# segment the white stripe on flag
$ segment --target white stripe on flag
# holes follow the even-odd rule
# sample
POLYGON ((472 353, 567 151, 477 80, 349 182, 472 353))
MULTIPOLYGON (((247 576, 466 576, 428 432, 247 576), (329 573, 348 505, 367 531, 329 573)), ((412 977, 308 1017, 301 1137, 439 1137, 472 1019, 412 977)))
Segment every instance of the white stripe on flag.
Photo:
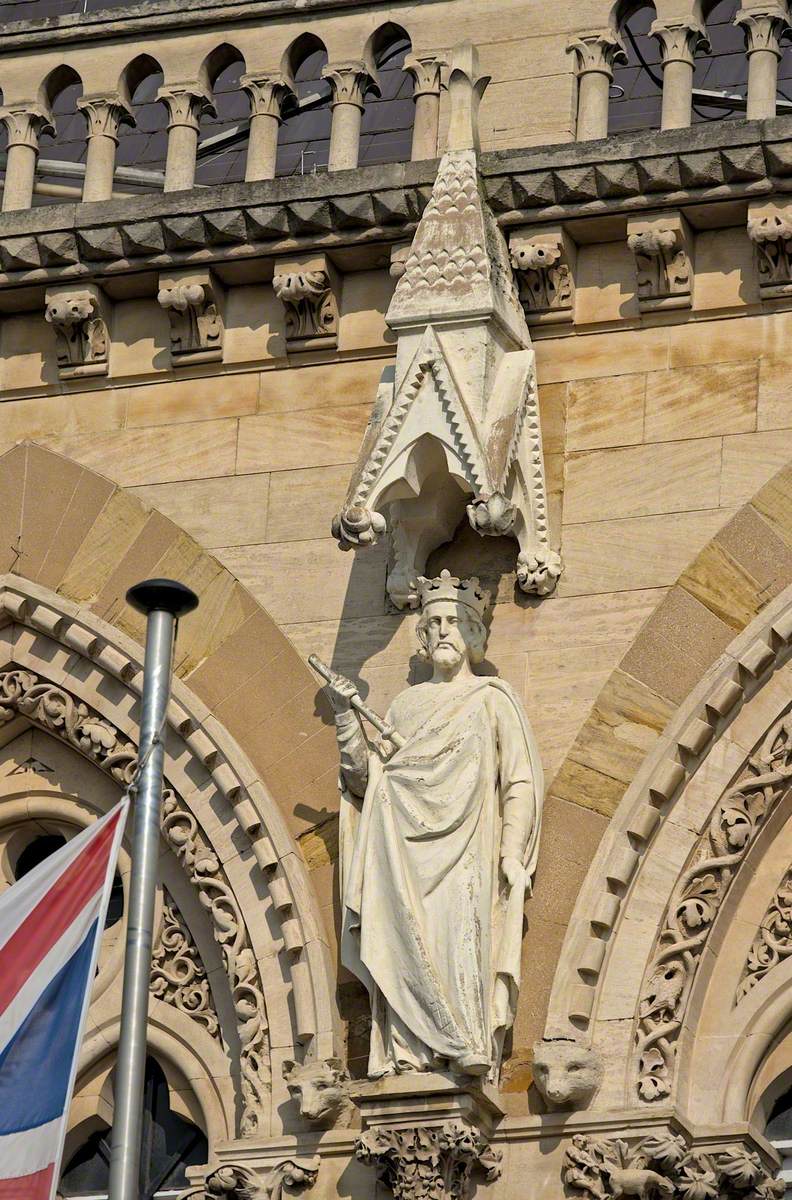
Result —
MULTIPOLYGON (((0 1017, 0 1052, 7 1046, 47 986, 83 943, 98 915, 103 902, 103 894, 101 890, 91 898, 77 918, 37 966, 0 1017)), ((90 980, 88 990, 91 991, 93 980, 90 980)))
POLYGON ((0 895, 0 950, 4 947, 19 927, 96 834, 102 824, 110 820, 116 813, 115 807, 98 821, 88 826, 52 855, 45 859, 26 875, 0 895))
POLYGON ((0 1136, 0 1179, 16 1179, 43 1170, 55 1161, 60 1134, 61 1118, 57 1118, 51 1122, 30 1130, 0 1136))

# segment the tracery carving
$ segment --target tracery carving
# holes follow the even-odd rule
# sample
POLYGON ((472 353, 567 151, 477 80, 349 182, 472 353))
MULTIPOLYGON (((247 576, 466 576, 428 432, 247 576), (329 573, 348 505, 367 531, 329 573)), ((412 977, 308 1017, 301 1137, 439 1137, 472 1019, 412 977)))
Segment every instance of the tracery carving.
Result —
POLYGON ((575 1134, 564 1156, 562 1179, 569 1195, 587 1196, 587 1200, 617 1200, 628 1195, 643 1200, 660 1200, 663 1196, 679 1200, 718 1200, 722 1197, 749 1197, 753 1200, 776 1200, 783 1196, 785 1185, 767 1172, 758 1154, 743 1143, 736 1143, 717 1150, 700 1150, 685 1136, 670 1131, 649 1136, 631 1145, 623 1139, 600 1139, 584 1134, 575 1134))
POLYGON ((209 272, 184 278, 159 278, 158 304, 168 313, 170 325, 170 351, 174 366, 220 360, 222 356, 223 336, 223 323, 217 303, 216 286, 209 272))
POLYGON ((45 320, 55 329, 58 373, 62 379, 106 374, 108 369, 108 330, 103 310, 103 298, 95 284, 80 288, 51 288, 46 293, 45 320))
POLYGON ((756 753, 751 757, 745 776, 726 791, 714 810, 708 828, 696 846, 691 864, 677 883, 642 991, 638 1014, 637 1040, 638 1060, 638 1095, 649 1103, 670 1095, 676 1046, 692 984, 713 923, 745 854, 792 779, 792 716, 788 712, 769 729, 756 753))
POLYGON ((748 228, 749 237, 756 247, 759 276, 760 291, 763 298, 772 298, 789 294, 792 290, 792 219, 785 212, 771 212, 760 216, 749 217, 748 228))
POLYGON ((736 1005, 780 963, 792 955, 792 867, 787 872, 762 921, 748 954, 743 973, 735 998, 736 1005))
POLYGON ((211 993, 208 977, 191 933, 169 893, 164 892, 161 928, 153 951, 150 986, 151 994, 203 1025, 210 1035, 217 1037, 219 1033, 219 1021, 211 993))
POLYGON ((449 1121, 444 1124, 419 1128, 401 1128, 373 1127, 359 1136, 355 1144, 355 1152, 358 1159, 375 1167, 379 1178, 398 1200, 464 1200, 474 1168, 482 1168, 488 1182, 495 1182, 501 1175, 501 1153, 491 1148, 488 1140, 477 1128, 458 1121, 449 1121))
MULTIPOLYGON (((219 861, 193 815, 171 789, 164 790, 162 834, 184 867, 213 923, 214 936, 221 949, 230 984, 241 1046, 242 1136, 254 1135, 264 1124, 269 1103, 270 1077, 264 993, 257 962, 239 906, 219 861)), ((137 762, 137 749, 116 727, 60 687, 51 684, 30 671, 15 669, 0 672, 0 726, 19 713, 60 737, 108 773, 125 789, 132 783, 137 762)))
POLYGON ((645 312, 661 308, 687 307, 691 304, 692 266, 686 238, 681 223, 643 228, 628 235, 628 245, 636 260, 639 307, 645 312))
POLYGON ((273 278, 273 287, 275 294, 284 307, 286 320, 286 341, 288 350, 299 350, 331 346, 337 343, 339 314, 338 302, 334 289, 334 281, 326 264, 312 269, 277 272, 273 278))

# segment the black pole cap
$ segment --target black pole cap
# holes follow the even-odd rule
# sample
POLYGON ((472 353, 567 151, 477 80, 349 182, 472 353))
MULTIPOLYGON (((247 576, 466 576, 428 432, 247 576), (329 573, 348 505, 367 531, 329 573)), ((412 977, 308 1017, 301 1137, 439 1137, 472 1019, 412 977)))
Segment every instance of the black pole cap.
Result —
POLYGON ((197 595, 185 585, 177 581, 163 578, 156 578, 139 582, 128 590, 126 594, 127 603, 136 610, 147 615, 154 611, 163 611, 171 613, 175 618, 179 618, 195 610, 199 603, 197 595))

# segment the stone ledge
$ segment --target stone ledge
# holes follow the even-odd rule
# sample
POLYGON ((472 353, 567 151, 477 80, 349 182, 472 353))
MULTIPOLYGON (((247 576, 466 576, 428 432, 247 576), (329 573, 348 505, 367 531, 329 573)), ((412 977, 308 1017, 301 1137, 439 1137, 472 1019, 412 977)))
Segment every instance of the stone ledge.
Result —
MULTIPOLYGON (((90 204, 53 205, 0 215, 0 283, 37 283, 53 279, 103 275, 180 265, 278 256, 287 253, 402 241, 411 236, 430 194, 437 168, 435 161, 367 167, 352 171, 228 185, 90 204)), ((610 138, 599 142, 557 145, 541 149, 491 152, 482 156, 481 167, 489 203, 503 226, 617 215, 656 208, 714 204, 792 191, 792 117, 763 122, 731 121, 722 125, 610 138)))

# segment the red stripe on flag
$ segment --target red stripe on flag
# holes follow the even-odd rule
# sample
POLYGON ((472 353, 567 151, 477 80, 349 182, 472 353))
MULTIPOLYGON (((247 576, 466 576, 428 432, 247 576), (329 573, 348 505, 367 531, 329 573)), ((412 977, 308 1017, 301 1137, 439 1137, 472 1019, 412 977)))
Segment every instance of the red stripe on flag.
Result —
POLYGON ((51 1192, 54 1167, 54 1163, 34 1174, 12 1179, 0 1179, 0 1200, 49 1200, 51 1192))
MULTIPOLYGON (((0 951, 0 1015, 4 1012, 33 971, 83 909, 91 897, 102 887, 120 813, 109 821, 57 880, 0 951)), ((0 1191, 0 1200, 6 1194, 0 1191)))

